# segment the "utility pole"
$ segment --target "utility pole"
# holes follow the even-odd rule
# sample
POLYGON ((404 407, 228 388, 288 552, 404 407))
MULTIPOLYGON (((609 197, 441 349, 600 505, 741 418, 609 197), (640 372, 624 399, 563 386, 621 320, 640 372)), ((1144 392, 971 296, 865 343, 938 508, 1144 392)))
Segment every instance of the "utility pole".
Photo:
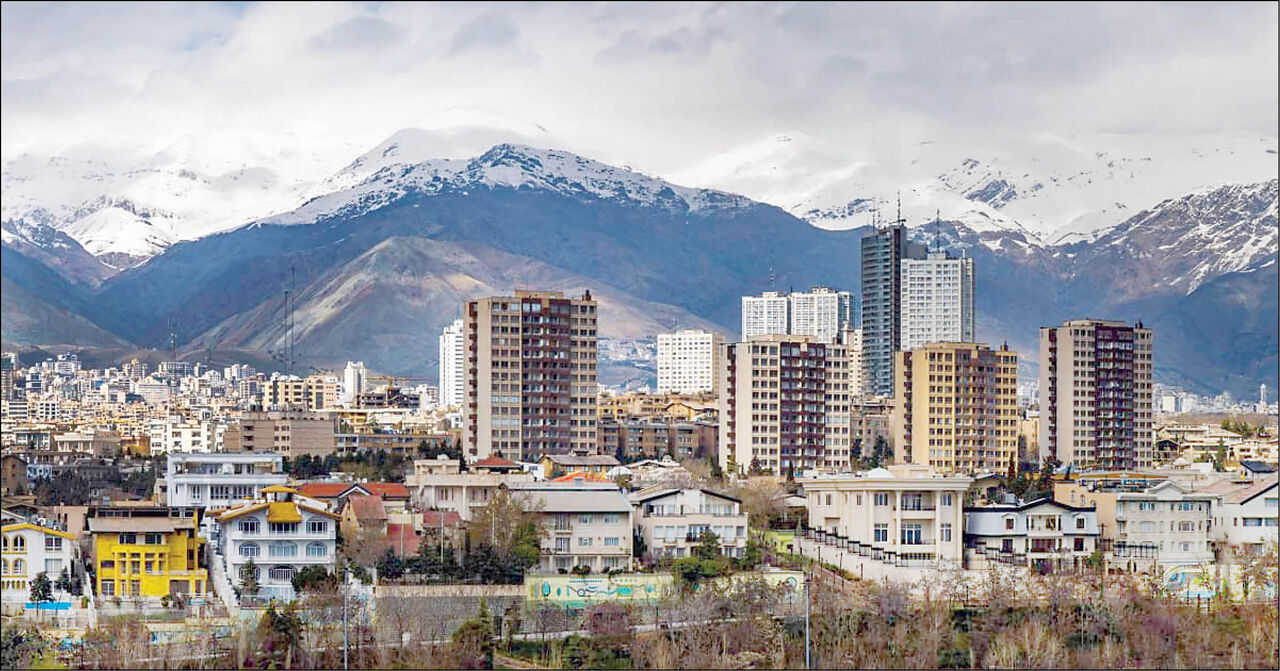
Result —
POLYGON ((805 578, 805 669, 812 669, 811 660, 811 592, 812 568, 810 567, 805 578))
POLYGON ((348 567, 344 565, 343 570, 343 583, 342 587, 343 593, 343 606, 342 610, 343 624, 343 667, 344 671, 349 670, 349 659, 348 654, 349 644, 348 621, 347 593, 349 588, 348 567))

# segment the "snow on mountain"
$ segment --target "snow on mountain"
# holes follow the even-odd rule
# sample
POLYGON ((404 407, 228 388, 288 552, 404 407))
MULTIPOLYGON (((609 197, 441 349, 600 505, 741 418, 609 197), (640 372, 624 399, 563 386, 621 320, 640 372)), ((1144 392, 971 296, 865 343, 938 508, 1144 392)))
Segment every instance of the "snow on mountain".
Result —
POLYGON ((903 216, 912 227, 931 221, 939 210, 943 219, 957 221, 982 233, 1021 233, 1030 243, 1056 245, 1095 239, 1109 228, 1131 217, 1139 208, 1170 195, 1225 184, 1254 182, 1275 176, 1276 138, 1242 134, 1216 134, 1199 136, 1104 134, 1085 137, 1047 135, 1004 139, 1007 149, 989 149, 974 145, 969 138, 926 139, 912 146, 842 151, 801 134, 789 133, 729 149, 668 176, 683 182, 727 190, 781 207, 819 227, 837 229, 869 224, 876 209, 882 220, 896 217, 896 196, 901 195, 903 216))
POLYGON ((90 253, 117 267, 122 266, 111 261, 121 261, 130 265, 162 251, 175 241, 173 230, 173 218, 165 213, 156 213, 146 210, 141 210, 126 200, 115 201, 103 199, 98 207, 90 207, 88 213, 74 218, 61 229, 80 243, 90 253))
POLYGON ((335 216, 351 216, 376 210, 409 193, 434 193, 482 188, 541 189, 575 197, 589 196, 606 199, 623 199, 646 205, 658 204, 692 211, 751 205, 751 200, 733 194, 679 186, 623 168, 612 166, 564 151, 501 143, 472 160, 436 159, 413 163, 400 163, 398 144, 393 142, 383 151, 396 152, 389 165, 380 168, 356 185, 312 199, 294 212, 264 219, 253 224, 300 225, 335 216))

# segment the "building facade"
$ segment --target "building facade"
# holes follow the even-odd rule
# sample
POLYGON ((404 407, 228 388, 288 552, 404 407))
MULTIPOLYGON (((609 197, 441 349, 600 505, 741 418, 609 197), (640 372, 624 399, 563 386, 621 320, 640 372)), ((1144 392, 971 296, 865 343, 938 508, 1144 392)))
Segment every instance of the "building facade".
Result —
POLYGON ((757 468, 777 474, 806 469, 848 470, 854 445, 853 425, 850 409, 856 380, 845 345, 820 343, 803 336, 770 335, 723 346, 718 385, 721 411, 718 445, 721 468, 747 472, 754 463, 757 468))
POLYGON ((336 452, 334 421, 328 414, 295 410, 287 411, 253 411, 243 412, 236 436, 236 450, 247 452, 273 452, 292 459, 305 455, 323 457, 336 452))
POLYGON ((1025 566, 1039 572, 1071 570, 1078 571, 1085 568, 1088 557, 1100 547, 1097 515, 1093 508, 1067 506, 1047 498, 1028 502, 969 507, 964 512, 966 559, 967 568, 983 568, 994 561, 1025 566))
POLYGON ((894 446, 898 461, 929 465, 942 472, 1007 471, 1018 459, 1017 354, 1005 346, 995 351, 983 344, 947 342, 926 344, 914 350, 896 353, 894 402, 895 408, 894 446))
POLYGON ((214 453, 210 454, 172 453, 168 455, 165 478, 167 505, 178 507, 198 506, 208 508, 227 508, 249 499, 258 499, 264 488, 286 484, 288 477, 282 466, 283 455, 267 452, 243 452, 239 453, 214 453))
POLYGON ((354 362, 348 361, 344 369, 342 387, 339 402, 345 405, 352 405, 364 390, 364 384, 367 372, 363 362, 354 362))
POLYGON ((930 252, 925 259, 903 258, 900 267, 900 334, 898 346, 900 350, 913 350, 927 343, 942 342, 973 342, 975 338, 974 271, 973 258, 955 258, 942 252, 930 252))
POLYGON ((218 557, 221 561, 228 580, 243 589, 248 573, 245 568, 252 560, 259 588, 258 597, 288 601, 295 597, 292 580, 296 573, 307 566, 320 566, 332 572, 336 564, 336 538, 339 515, 293 500, 298 491, 284 486, 271 486, 262 491, 263 500, 248 503, 222 512, 216 519, 219 530, 217 536, 218 557))
POLYGON ((1116 494, 1115 512, 1116 528, 1112 552, 1116 562, 1133 570, 1155 563, 1162 566, 1196 565, 1210 563, 1214 557, 1212 542, 1213 497, 1208 494, 1198 493, 1171 481, 1166 481, 1140 492, 1122 492, 1116 494))
POLYGON ((744 296, 741 300, 741 332, 743 341, 755 336, 777 334, 787 334, 790 322, 789 317, 790 301, 786 295, 775 291, 770 291, 757 296, 744 296))
POLYGON ((440 405, 461 407, 465 399, 465 386, 466 353, 463 320, 458 319, 445 327, 439 337, 439 366, 438 370, 440 401, 440 405))
POLYGON ((657 334, 657 393, 699 394, 715 392, 717 360, 723 339, 719 334, 700 330, 682 330, 677 332, 657 334))
MULTIPOLYGON (((25 522, 14 524, 7 524, 0 529, 0 591, 4 604, 29 603, 31 585, 42 572, 52 583, 56 583, 64 570, 70 573, 76 571, 75 560, 78 554, 74 536, 68 532, 25 522)), ((55 601, 67 601, 72 595, 61 594, 54 588, 55 601)))
POLYGON ((893 392, 893 354, 901 349, 901 263, 907 259, 923 259, 927 256, 925 246, 907 241, 907 228, 899 223, 879 228, 875 234, 862 237, 861 243, 861 283, 863 298, 861 321, 862 333, 862 355, 864 394, 889 397, 893 392))
POLYGON ((616 485, 606 483, 570 482, 560 483, 538 482, 512 484, 507 487, 514 497, 531 505, 538 513, 546 530, 543 540, 539 569, 545 573, 555 573, 561 569, 570 570, 577 566, 588 566, 594 574, 615 569, 625 569, 631 566, 633 534, 631 503, 616 485))
POLYGON ((877 468, 863 474, 832 477, 806 478, 802 482, 807 499, 808 526, 849 540, 850 547, 870 552, 870 556, 899 565, 926 564, 938 561, 958 566, 963 560, 963 502, 965 493, 973 480, 967 477, 939 477, 927 467, 896 465, 888 468, 877 468))
POLYGON ((650 492, 637 492, 629 497, 635 508, 634 519, 637 532, 654 558, 681 558, 695 555, 704 531, 715 534, 719 542, 721 555, 728 557, 741 557, 746 547, 748 528, 748 515, 741 509, 741 500, 730 496, 706 490, 669 488, 650 492))
POLYGON ((853 293, 820 286, 812 289, 808 292, 792 292, 789 296, 789 334, 807 336, 819 342, 828 343, 839 342, 842 329, 856 327, 858 317, 853 293))
POLYGON ((597 304, 588 291, 579 299, 566 298, 560 291, 516 291, 514 296, 481 298, 468 301, 463 305, 466 345, 466 403, 463 409, 463 447, 468 457, 482 459, 495 454, 511 460, 532 460, 543 454, 594 453, 597 443, 597 304))
POLYGON ((139 598, 158 599, 167 595, 201 595, 206 592, 208 583, 207 569, 202 565, 202 550, 204 541, 197 532, 201 515, 198 508, 172 508, 165 506, 90 506, 88 513, 88 528, 91 538, 97 583, 96 592, 99 598, 139 598))
POLYGON ((1153 459, 1152 356, 1154 335, 1140 323, 1131 328, 1121 321, 1071 320, 1058 327, 1041 327, 1040 332, 1039 380, 1040 396, 1040 458, 1052 457, 1082 469, 1091 468, 1114 470, 1149 467, 1153 459))

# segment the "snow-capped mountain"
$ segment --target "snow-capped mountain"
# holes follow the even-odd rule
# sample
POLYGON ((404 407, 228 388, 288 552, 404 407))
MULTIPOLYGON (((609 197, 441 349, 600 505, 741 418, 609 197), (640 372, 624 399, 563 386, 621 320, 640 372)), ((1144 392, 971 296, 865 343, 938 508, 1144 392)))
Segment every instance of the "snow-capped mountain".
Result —
MULTIPOLYGON (((472 160, 440 159, 412 162, 415 152, 402 152, 399 143, 392 143, 379 156, 381 165, 358 184, 312 199, 293 212, 263 219, 251 225, 299 225, 336 217, 352 217, 376 210, 410 193, 433 194, 448 192, 464 193, 473 188, 503 188, 543 190, 570 196, 587 196, 626 201, 645 206, 658 205, 695 212, 703 209, 728 208, 752 204, 749 199, 729 193, 678 186, 659 179, 596 161, 564 151, 501 143, 472 160)), ((368 169, 365 161, 343 171, 355 175, 368 169)))
POLYGON ((1017 150, 997 149, 977 151, 962 139, 922 140, 911 146, 891 147, 892 153, 850 150, 842 152, 802 134, 790 133, 728 150, 671 175, 682 182, 727 190, 779 206, 818 227, 837 229, 869 224, 876 211, 882 221, 897 217, 897 196, 901 198, 902 215, 911 227, 928 223, 937 215, 981 232, 1019 231, 1033 244, 1057 245, 1093 239, 1151 204, 1176 194, 1229 184, 1254 183, 1275 177, 1276 138, 1239 134, 1193 136, 1105 135, 1085 137, 1045 135, 1008 142, 1017 150))

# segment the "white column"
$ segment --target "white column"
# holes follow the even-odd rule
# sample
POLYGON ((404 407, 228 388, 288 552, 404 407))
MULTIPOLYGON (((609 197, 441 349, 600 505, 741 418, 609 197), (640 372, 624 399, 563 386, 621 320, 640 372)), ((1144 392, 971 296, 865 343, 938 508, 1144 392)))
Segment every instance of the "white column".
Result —
POLYGON ((874 520, 875 496, 876 492, 873 490, 867 490, 865 494, 867 498, 865 499, 866 505, 866 516, 867 522, 865 530, 867 534, 865 543, 872 544, 875 542, 874 528, 875 528, 874 520))
MULTIPOLYGON (((935 555, 937 559, 942 559, 942 554, 941 549, 943 540, 941 537, 942 501, 941 491, 933 491, 932 494, 935 511, 933 544, 935 549, 935 555)), ((953 529, 953 538, 955 533, 953 529)))
POLYGON ((902 490, 895 488, 894 495, 894 524, 891 530, 891 536, 890 541, 893 543, 895 551, 901 553, 902 549, 901 542, 902 518, 902 508, 901 504, 902 490))

